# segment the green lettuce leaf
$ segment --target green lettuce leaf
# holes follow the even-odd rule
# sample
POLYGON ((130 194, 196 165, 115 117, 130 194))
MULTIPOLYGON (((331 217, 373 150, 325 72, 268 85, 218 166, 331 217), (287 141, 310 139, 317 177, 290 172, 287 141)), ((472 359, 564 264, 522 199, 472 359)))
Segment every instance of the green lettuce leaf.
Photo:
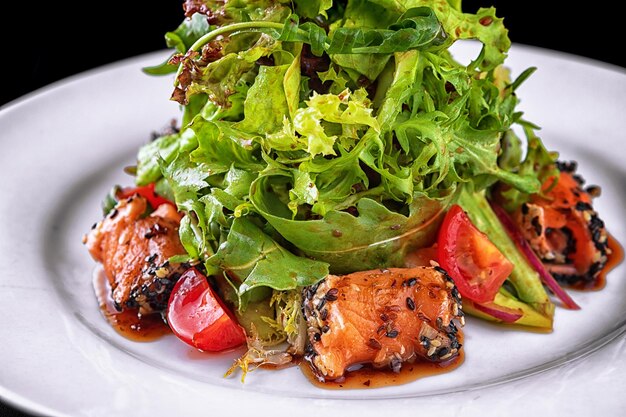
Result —
POLYGON ((240 296, 258 287, 267 287, 277 290, 290 290, 317 283, 328 275, 328 263, 308 259, 297 256, 278 244, 251 221, 244 218, 238 218, 233 221, 227 240, 221 244, 216 254, 207 260, 207 264, 228 272, 229 276, 241 283, 238 288, 240 296))
POLYGON ((410 207, 407 215, 393 212, 381 204, 369 198, 360 198, 356 204, 358 216, 342 211, 331 210, 324 214, 324 218, 319 220, 306 220, 294 219, 290 208, 273 193, 277 183, 294 181, 285 175, 262 176, 253 183, 250 199, 257 211, 289 242, 295 246, 306 256, 329 263, 332 273, 346 273, 380 267, 402 266, 404 257, 408 250, 433 244, 443 214, 453 198, 453 193, 438 199, 431 199, 424 195, 417 195, 410 207))

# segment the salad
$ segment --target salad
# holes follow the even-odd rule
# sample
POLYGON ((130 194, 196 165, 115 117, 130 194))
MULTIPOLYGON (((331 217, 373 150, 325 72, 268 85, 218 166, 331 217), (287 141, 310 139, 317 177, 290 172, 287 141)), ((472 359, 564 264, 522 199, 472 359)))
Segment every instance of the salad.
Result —
POLYGON ((103 203, 105 217, 84 238, 92 257, 102 264, 114 310, 138 319, 161 318, 180 340, 200 350, 216 352, 244 346, 245 350, 229 372, 267 365, 282 366, 304 359, 318 380, 339 381, 361 366, 400 372, 407 363, 435 363, 443 367, 461 358, 464 313, 501 323, 551 330, 556 303, 571 309, 579 308, 562 287, 601 288, 609 259, 616 249, 591 203, 601 190, 595 186, 586 187, 573 162, 559 161, 535 133, 538 128, 519 111, 516 90, 534 72, 532 67, 513 78, 504 65, 510 43, 506 29, 494 8, 482 8, 475 14, 462 13, 460 0, 233 0, 229 1, 190 0, 184 1, 185 20, 165 40, 176 51, 166 62, 144 70, 151 75, 174 74, 172 99, 181 104, 182 120, 139 149, 133 187, 115 187, 103 203), (480 54, 467 66, 456 61, 449 49, 456 41, 470 39, 481 43, 480 54))

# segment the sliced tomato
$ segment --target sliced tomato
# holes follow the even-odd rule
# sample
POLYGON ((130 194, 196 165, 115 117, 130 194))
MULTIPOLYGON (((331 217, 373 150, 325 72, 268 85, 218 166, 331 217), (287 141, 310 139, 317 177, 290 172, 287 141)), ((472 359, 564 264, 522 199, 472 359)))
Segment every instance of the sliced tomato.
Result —
POLYGON ((447 214, 438 235, 438 260, 440 264, 448 273, 454 281, 462 296, 480 303, 492 301, 502 284, 514 268, 512 264, 489 239, 486 235, 476 228, 460 206, 454 204, 447 214))
POLYGON ((210 286, 205 276, 195 268, 190 268, 181 277, 173 289, 169 300, 167 312, 167 321, 175 335, 187 344, 204 351, 217 352, 239 346, 246 342, 245 332, 230 311, 210 286))
POLYGON ((117 191, 116 196, 118 200, 125 199, 137 194, 145 198, 153 209, 157 208, 163 204, 169 204, 175 206, 173 202, 165 198, 160 196, 155 193, 155 183, 150 184, 145 186, 134 187, 130 187, 122 188, 117 191))

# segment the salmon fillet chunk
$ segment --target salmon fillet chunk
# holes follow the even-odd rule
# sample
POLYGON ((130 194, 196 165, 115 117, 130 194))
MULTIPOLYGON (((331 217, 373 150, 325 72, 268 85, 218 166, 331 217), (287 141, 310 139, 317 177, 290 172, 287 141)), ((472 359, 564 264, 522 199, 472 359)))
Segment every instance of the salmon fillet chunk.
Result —
POLYGON ((553 183, 554 178, 550 178, 544 185, 542 194, 535 195, 514 213, 514 219, 524 237, 547 268, 560 283, 580 288, 593 288, 600 280, 601 273, 608 261, 611 251, 608 245, 608 234, 602 221, 592 206, 592 198, 600 193, 600 188, 592 186, 583 189, 584 181, 576 172, 576 164, 561 162, 557 165, 560 171, 557 184, 553 183))
POLYGON ((412 362, 417 360, 444 361, 458 355, 461 344, 459 340, 460 332, 454 321, 464 322, 460 296, 453 282, 444 270, 438 267, 415 267, 357 272, 344 276, 330 275, 318 284, 304 289, 304 313, 306 318, 309 343, 305 357, 310 363, 320 380, 332 380, 342 377, 346 371, 359 365, 367 364, 377 368, 389 367, 398 373, 404 362, 412 362))
POLYGON ((183 264, 170 264, 169 258, 175 255, 187 254, 178 236, 180 217, 174 206, 164 204, 147 216, 148 202, 142 197, 137 195, 120 201, 112 211, 85 236, 84 242, 93 258, 101 263, 112 290, 112 299, 117 310, 121 311, 127 308, 136 308, 141 315, 162 311, 166 308, 170 292, 185 268, 183 264))

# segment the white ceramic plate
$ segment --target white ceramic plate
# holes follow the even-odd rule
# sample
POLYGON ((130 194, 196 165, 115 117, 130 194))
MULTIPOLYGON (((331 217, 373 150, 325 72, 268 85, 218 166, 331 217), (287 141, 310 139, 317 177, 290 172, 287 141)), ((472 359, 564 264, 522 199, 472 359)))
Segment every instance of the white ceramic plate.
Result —
MULTIPOLYGON (((92 261, 81 243, 81 237, 100 216, 100 200, 114 183, 130 184, 132 179, 121 172, 124 166, 132 164, 136 150, 151 134, 179 115, 177 105, 169 101, 170 81, 141 74, 140 67, 162 61, 163 52, 118 63, 70 79, 39 91, 0 110, 0 397, 24 409, 48 415, 105 416, 131 414, 135 416, 211 415, 212 410, 260 415, 331 413, 339 406, 344 415, 368 415, 391 410, 397 415, 438 414, 499 415, 566 414, 577 415, 612 413, 626 406, 623 389, 626 385, 625 331, 626 327, 626 277, 624 265, 613 271, 603 292, 573 294, 583 311, 557 310, 553 334, 508 330, 470 318, 465 329, 466 362, 456 371, 401 386, 372 390, 340 391, 321 390, 308 383, 297 367, 277 372, 259 370, 250 374, 243 386, 237 378, 221 378, 234 357, 197 354, 171 336, 152 343, 133 343, 118 335, 101 317, 91 286, 92 261)), ((508 62, 515 76, 530 65, 540 68, 519 90, 527 118, 544 127, 541 134, 549 148, 560 150, 564 159, 577 159, 588 182, 602 185, 603 195, 595 204, 613 236, 626 243, 626 177, 624 136, 626 131, 626 74, 625 70, 543 50, 514 46, 508 62)))

